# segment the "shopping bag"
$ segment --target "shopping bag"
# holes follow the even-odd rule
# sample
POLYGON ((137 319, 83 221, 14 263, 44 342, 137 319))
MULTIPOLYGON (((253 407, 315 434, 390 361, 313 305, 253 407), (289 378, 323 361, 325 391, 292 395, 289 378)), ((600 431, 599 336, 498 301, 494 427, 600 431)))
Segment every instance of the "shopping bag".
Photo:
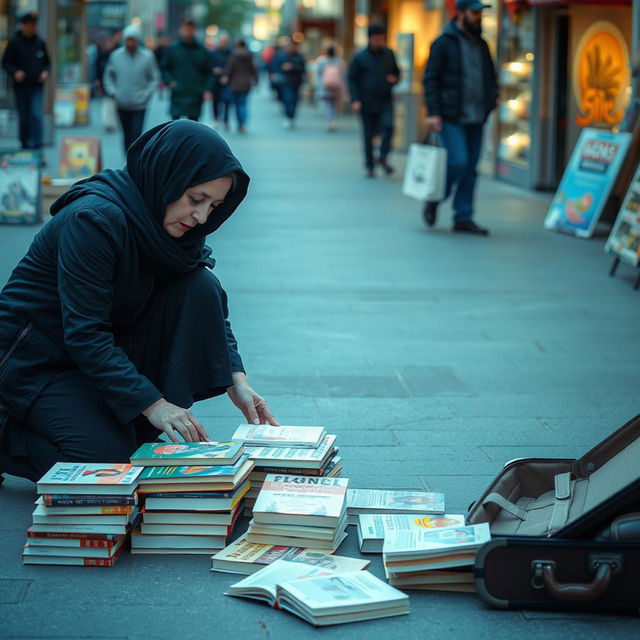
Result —
POLYGON ((117 122, 116 103, 113 98, 105 96, 102 100, 101 109, 101 117, 103 128, 107 131, 115 131, 117 128, 117 122))
POLYGON ((403 193, 408 196, 421 201, 439 201, 444 199, 446 186, 447 158, 447 151, 442 147, 431 144, 411 144, 409 150, 408 159, 404 176, 403 187, 403 193))

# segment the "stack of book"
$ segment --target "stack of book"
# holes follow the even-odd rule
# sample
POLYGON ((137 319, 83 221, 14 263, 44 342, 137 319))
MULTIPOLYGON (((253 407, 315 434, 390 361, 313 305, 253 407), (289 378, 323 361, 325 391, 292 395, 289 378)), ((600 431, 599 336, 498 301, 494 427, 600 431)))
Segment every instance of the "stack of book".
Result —
POLYGON ((316 626, 320 626, 386 617, 409 613, 409 597, 364 570, 369 562, 345 557, 303 553, 291 558, 279 559, 267 567, 229 587, 227 595, 250 598, 266 602, 275 608, 289 611, 316 626))
POLYGON ((267 475, 253 510, 253 519, 250 523, 246 537, 247 541, 253 543, 301 547, 309 549, 321 549, 336 550, 345 538, 347 522, 346 509, 346 493, 349 479, 338 478, 278 475, 267 475))
POLYGON ((491 539, 488 523, 483 524, 437 529, 424 528, 420 529, 386 531, 383 546, 383 559, 386 575, 391 585, 406 589, 429 589, 463 591, 474 591, 471 571, 478 549, 491 539))
POLYGON ((58 462, 37 483, 38 497, 33 515, 33 525, 27 530, 27 540, 23 552, 23 563, 30 564, 72 565, 109 567, 114 565, 123 550, 127 536, 138 516, 138 498, 136 490, 141 469, 127 464, 94 464, 58 462))
POLYGON ((247 452, 256 465, 250 477, 251 488, 247 495, 245 513, 250 515, 263 483, 268 474, 284 474, 319 477, 338 477, 342 471, 341 458, 335 445, 336 435, 327 434, 325 427, 301 426, 289 426, 273 427, 269 425, 240 425, 231 439, 244 442, 247 452))
POLYGON ((139 493, 144 500, 141 527, 132 533, 132 554, 210 554, 224 548, 238 518, 242 512, 242 499, 250 487, 248 477, 253 468, 253 463, 245 452, 243 443, 231 442, 222 443, 211 442, 207 443, 151 443, 143 445, 131 458, 132 463, 145 467, 140 476, 139 493))
POLYGON ((407 490, 350 489, 347 494, 347 510, 349 525, 357 525, 359 514, 445 514, 445 494, 420 491, 407 490))

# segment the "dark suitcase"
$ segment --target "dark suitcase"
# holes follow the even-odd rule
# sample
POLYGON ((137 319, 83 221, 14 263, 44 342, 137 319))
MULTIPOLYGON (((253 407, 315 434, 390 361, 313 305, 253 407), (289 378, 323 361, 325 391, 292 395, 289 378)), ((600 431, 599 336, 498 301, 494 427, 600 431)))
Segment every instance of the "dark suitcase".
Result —
POLYGON ((640 612, 640 524, 640 507, 640 415, 630 421, 579 459, 520 459, 508 463, 483 494, 471 507, 467 517, 468 524, 489 522, 494 539, 478 552, 475 570, 477 591, 488 604, 504 608, 575 609, 640 612))

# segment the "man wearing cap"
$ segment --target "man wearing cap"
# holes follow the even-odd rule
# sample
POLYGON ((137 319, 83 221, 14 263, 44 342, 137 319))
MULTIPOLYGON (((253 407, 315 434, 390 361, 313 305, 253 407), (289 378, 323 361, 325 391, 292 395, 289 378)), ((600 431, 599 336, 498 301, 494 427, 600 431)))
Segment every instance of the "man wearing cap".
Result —
POLYGON ((38 13, 30 12, 20 18, 21 27, 9 41, 2 59, 2 67, 12 77, 19 120, 19 138, 23 149, 37 149, 42 148, 43 86, 49 75, 50 62, 45 42, 37 34, 38 13))
POLYGON ((153 93, 159 82, 160 77, 155 57, 149 50, 139 47, 142 37, 139 29, 133 25, 129 25, 123 31, 124 45, 113 51, 109 57, 104 73, 103 82, 105 93, 115 99, 124 136, 124 144, 125 154, 129 146, 142 134, 146 109, 153 93))
MULTIPOLYGON (((453 201, 454 217, 453 231, 486 236, 490 232, 474 222, 474 192, 476 180, 476 167, 481 152, 483 127, 491 111, 497 106, 498 90, 495 69, 488 46, 482 36, 482 11, 490 6, 478 0, 457 0, 456 7, 457 15, 432 44, 423 82, 428 113, 427 122, 431 130, 438 132, 441 143, 448 151, 446 198, 456 189, 453 201)), ((430 228, 436 221, 438 202, 426 202, 423 214, 425 222, 430 228)))

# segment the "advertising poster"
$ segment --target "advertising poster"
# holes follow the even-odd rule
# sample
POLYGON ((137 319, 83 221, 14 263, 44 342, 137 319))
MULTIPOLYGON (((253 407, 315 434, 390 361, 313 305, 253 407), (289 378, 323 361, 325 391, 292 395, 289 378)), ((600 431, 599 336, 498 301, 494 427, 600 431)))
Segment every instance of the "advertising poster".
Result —
POLYGON ((545 220, 544 228, 572 233, 579 237, 590 237, 609 196, 624 160, 631 141, 632 135, 626 132, 618 133, 588 128, 582 131, 545 220))
POLYGON ((59 176, 66 179, 69 178, 79 179, 89 177, 101 170, 101 157, 100 140, 96 137, 69 137, 65 136, 62 140, 60 148, 59 165, 59 176))
POLYGON ((640 262, 640 167, 638 167, 626 195, 614 226, 605 246, 605 251, 615 253, 620 260, 637 268, 640 262))
POLYGON ((32 224, 40 221, 40 166, 41 162, 40 151, 34 150, 14 150, 10 151, 0 151, 0 223, 21 224, 32 224))

